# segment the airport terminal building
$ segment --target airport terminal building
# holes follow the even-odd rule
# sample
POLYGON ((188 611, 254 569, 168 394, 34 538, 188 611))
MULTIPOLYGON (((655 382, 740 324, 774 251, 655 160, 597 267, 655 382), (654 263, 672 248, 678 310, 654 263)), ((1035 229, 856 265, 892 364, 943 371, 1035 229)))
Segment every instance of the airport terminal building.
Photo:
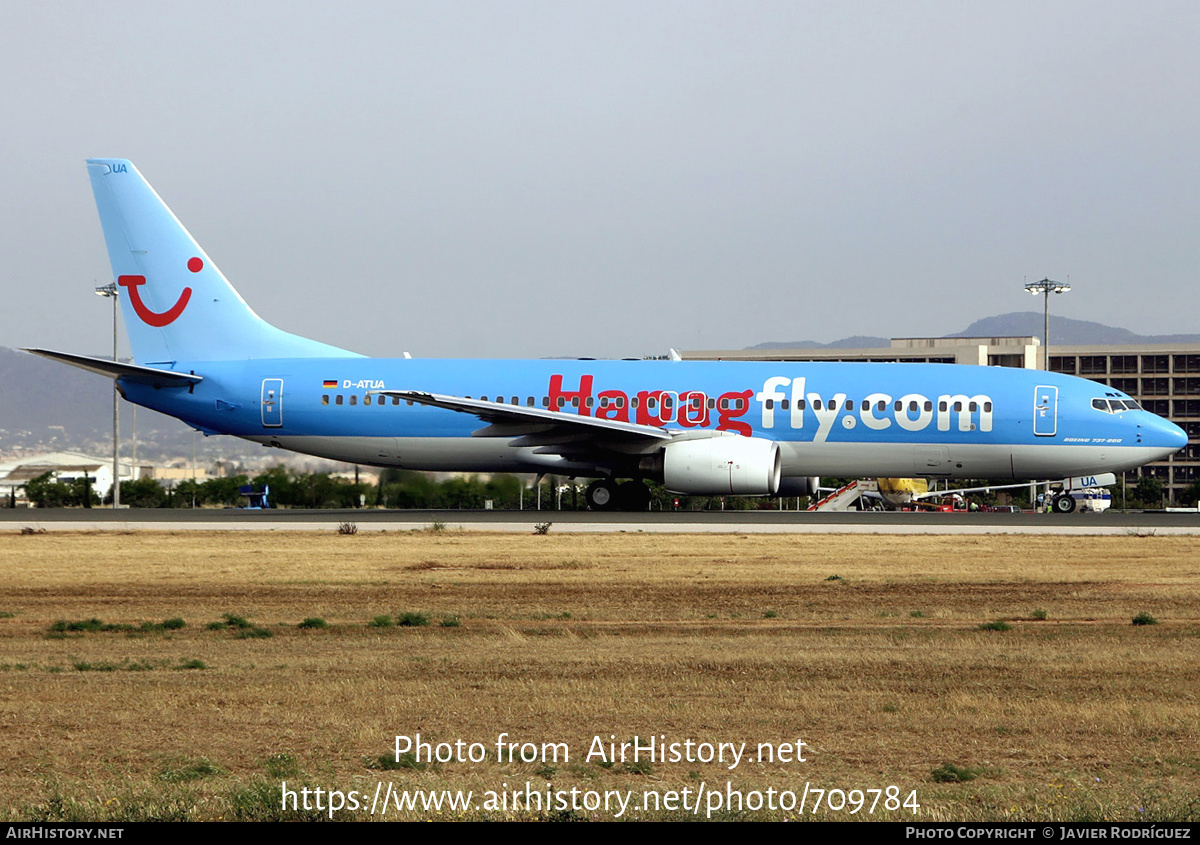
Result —
MULTIPOLYGON (((1137 346, 1099 346, 1057 345, 1050 348, 1050 370, 1075 375, 1114 387, 1137 399, 1145 409, 1171 420, 1188 432, 1188 446, 1166 459, 1126 474, 1130 485, 1141 475, 1160 478, 1173 502, 1183 489, 1200 480, 1200 344, 1148 344, 1137 346)), ((694 350, 680 353, 685 360, 910 362, 949 363, 1035 368, 1041 365, 1040 346, 1037 337, 895 338, 884 348, 779 348, 732 350, 694 350)))

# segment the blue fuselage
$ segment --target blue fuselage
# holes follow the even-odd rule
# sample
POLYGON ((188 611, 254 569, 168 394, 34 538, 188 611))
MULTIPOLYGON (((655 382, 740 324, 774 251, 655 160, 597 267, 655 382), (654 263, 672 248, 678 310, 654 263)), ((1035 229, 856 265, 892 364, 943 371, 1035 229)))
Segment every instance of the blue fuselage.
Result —
POLYGON ((1125 394, 1094 382, 1058 374, 1007 368, 936 364, 457 360, 341 358, 299 358, 179 363, 171 369, 204 376, 195 387, 155 387, 122 382, 129 400, 180 418, 206 432, 227 434, 339 460, 428 470, 541 471, 560 469, 576 474, 632 474, 647 447, 605 446, 602 437, 569 459, 493 430, 474 415, 415 403, 377 391, 423 391, 654 427, 681 434, 715 430, 778 442, 784 476, 920 476, 958 478, 1053 478, 1126 470, 1166 456, 1186 445, 1186 434, 1174 424, 1138 408, 1125 394))

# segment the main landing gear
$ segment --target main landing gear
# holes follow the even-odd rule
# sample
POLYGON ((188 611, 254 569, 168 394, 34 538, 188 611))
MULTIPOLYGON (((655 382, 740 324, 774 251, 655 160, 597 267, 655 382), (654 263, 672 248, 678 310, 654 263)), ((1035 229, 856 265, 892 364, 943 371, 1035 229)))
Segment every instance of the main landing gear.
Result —
POLYGON ((622 510, 627 511, 643 511, 648 509, 651 498, 650 490, 641 482, 634 480, 626 481, 619 484, 609 479, 598 479, 589 485, 585 494, 587 504, 590 509, 600 511, 622 510))

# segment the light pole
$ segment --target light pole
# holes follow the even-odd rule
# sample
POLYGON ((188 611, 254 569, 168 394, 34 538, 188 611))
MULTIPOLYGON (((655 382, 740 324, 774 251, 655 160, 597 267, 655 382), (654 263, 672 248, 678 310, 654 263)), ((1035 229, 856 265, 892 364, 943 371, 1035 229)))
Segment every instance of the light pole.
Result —
POLYGON ((1049 372, 1048 319, 1048 299, 1051 292, 1059 294, 1071 291, 1071 284, 1058 282, 1045 278, 1037 282, 1028 283, 1024 286, 1026 291, 1034 295, 1044 294, 1044 314, 1043 353, 1043 369, 1049 372))
MULTIPOLYGON (((1045 278, 1037 282, 1024 284, 1025 290, 1033 295, 1042 294, 1044 298, 1043 356, 1043 369, 1049 373, 1048 316, 1048 299, 1051 292, 1058 294, 1065 293, 1071 289, 1070 284, 1057 282, 1045 278)), ((1031 483, 1030 492, 1031 505, 1036 502, 1036 483, 1031 483)), ((1049 496, 1049 483, 1045 494, 1049 496)))
MULTIPOLYGON (((113 388, 113 479, 112 486, 113 498, 112 507, 116 510, 120 505, 119 469, 119 391, 114 377, 113 388)), ((118 319, 117 315, 118 309, 119 290, 114 282, 95 288, 95 293, 100 296, 112 299, 113 311, 113 361, 118 362, 118 319)))

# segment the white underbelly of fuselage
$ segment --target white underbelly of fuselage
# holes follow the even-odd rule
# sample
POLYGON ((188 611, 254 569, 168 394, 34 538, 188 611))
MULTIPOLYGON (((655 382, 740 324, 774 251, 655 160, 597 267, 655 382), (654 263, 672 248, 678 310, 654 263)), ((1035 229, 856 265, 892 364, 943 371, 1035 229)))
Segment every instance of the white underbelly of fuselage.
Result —
MULTIPOLYGON (((974 445, 780 442, 783 476, 984 478, 997 479, 1044 479, 1128 470, 1157 458, 1157 453, 1150 448, 1119 446, 1077 446, 1042 444, 1004 446, 1000 444, 974 445)), ((508 438, 481 438, 289 436, 260 436, 247 439, 292 451, 350 463, 428 471, 489 472, 554 472, 587 476, 588 466, 571 463, 556 455, 538 454, 531 448, 510 446, 508 438)))

